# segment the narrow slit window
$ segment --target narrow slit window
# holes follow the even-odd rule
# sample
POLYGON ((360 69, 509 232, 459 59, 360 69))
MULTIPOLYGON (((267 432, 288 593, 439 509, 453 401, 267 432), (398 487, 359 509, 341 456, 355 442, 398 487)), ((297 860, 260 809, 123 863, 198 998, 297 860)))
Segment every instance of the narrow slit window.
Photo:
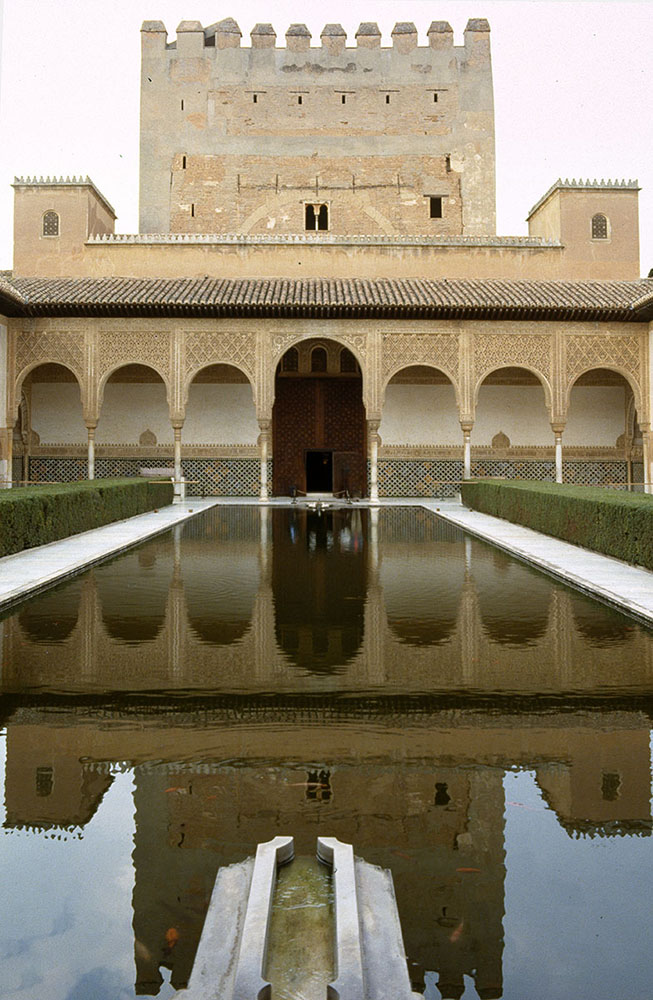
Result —
POLYGON ((297 100, 298 105, 302 105, 303 101, 303 99, 302 95, 298 95, 297 100))
POLYGON ((388 106, 390 103, 390 94, 386 94, 385 97, 385 102, 388 106))
POLYGON ((343 94, 341 96, 341 102, 343 105, 346 104, 346 96, 347 95, 343 94))
POLYGON ((187 167, 187 158, 184 154, 184 156, 182 156, 182 169, 184 169, 184 171, 187 167))
POLYGON ((592 239, 608 239, 608 221, 606 216, 600 213, 597 213, 592 218, 591 230, 592 232, 592 239))
POLYGON ((184 99, 181 99, 180 104, 180 108, 183 112, 184 108, 184 99))
POLYGON ((195 206, 193 202, 191 205, 191 217, 195 217, 195 206))
POLYGON ((48 211, 43 215, 42 232, 43 236, 59 236, 59 215, 54 211, 48 211))
POLYGON ((258 96, 255 92, 253 95, 253 103, 255 103, 255 105, 258 101, 258 96))
POLYGON ((433 102, 436 103, 438 102, 438 94, 436 91, 433 95, 433 102))
POLYGON ((431 219, 441 219, 443 216, 443 200, 441 196, 429 196, 429 210, 431 219))

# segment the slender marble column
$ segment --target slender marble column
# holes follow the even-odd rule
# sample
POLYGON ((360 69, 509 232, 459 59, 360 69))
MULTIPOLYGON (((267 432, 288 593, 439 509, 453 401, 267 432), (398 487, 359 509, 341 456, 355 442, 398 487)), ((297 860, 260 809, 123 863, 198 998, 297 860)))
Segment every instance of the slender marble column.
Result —
POLYGON ((555 439, 555 482, 562 484, 563 482, 562 445, 562 436, 565 425, 563 424, 551 424, 555 439))
POLYGON ((370 501, 375 504, 379 502, 378 485, 378 433, 379 421, 373 420, 367 420, 368 434, 368 445, 370 465, 370 501))
POLYGON ((181 454, 181 441, 182 425, 173 425, 174 437, 174 476, 175 482, 174 493, 180 492, 182 475, 181 454))
POLYGON ((653 493, 653 484, 652 479, 653 475, 651 447, 651 432, 650 425, 646 425, 642 427, 642 441, 644 476, 644 493, 653 493))
POLYGON ((463 479, 471 479, 471 432, 473 425, 472 423, 461 423, 461 427, 463 432, 464 444, 463 467, 463 479))
POLYGON ((271 422, 268 420, 259 420, 259 424, 260 432, 258 440, 260 452, 260 493, 259 498, 261 502, 265 502, 269 499, 268 476, 268 466, 269 444, 271 422))
POLYGON ((95 439, 96 425, 94 424, 87 423, 87 433, 88 437, 87 448, 87 461, 88 467, 87 478, 90 480, 94 480, 95 476, 95 439))

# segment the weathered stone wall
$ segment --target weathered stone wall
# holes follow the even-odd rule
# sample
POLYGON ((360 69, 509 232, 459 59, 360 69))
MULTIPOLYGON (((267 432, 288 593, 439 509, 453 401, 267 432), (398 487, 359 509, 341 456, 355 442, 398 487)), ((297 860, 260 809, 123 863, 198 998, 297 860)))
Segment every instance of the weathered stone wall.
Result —
POLYGON ((428 32, 428 46, 419 46, 416 27, 405 22, 394 27, 392 48, 381 47, 381 36, 375 24, 360 25, 354 47, 346 47, 346 34, 337 24, 325 27, 319 47, 310 45, 310 35, 303 25, 293 25, 286 36, 286 48, 278 47, 271 25, 258 25, 252 33, 252 48, 241 48, 239 27, 229 19, 204 30, 198 22, 181 22, 174 42, 168 44, 162 22, 145 22, 142 29, 140 232, 305 231, 304 202, 327 203, 333 232, 368 232, 493 234, 495 230, 495 173, 493 97, 488 23, 482 19, 468 22, 464 46, 454 46, 452 29, 445 22, 434 22, 428 32), (430 218, 428 196, 443 197, 443 218, 430 218))

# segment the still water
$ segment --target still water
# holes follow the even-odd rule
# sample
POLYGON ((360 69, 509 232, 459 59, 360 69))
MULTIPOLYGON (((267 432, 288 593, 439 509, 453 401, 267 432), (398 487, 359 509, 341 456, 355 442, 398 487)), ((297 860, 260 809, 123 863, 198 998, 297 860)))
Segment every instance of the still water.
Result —
MULTIPOLYGON (((650 728, 653 703, 653 645, 649 630, 464 535, 421 509, 307 511, 218 508, 11 611, 1 623, 0 711, 4 812, 0 854, 0 997, 26 1000, 132 1000, 137 996, 173 998, 188 980, 217 868, 251 855, 259 841, 292 833, 298 855, 312 855, 318 834, 353 842, 357 854, 392 871, 412 980, 429 999, 644 1000, 653 996, 650 728)), ((303 995, 284 985, 276 998, 303 995)))

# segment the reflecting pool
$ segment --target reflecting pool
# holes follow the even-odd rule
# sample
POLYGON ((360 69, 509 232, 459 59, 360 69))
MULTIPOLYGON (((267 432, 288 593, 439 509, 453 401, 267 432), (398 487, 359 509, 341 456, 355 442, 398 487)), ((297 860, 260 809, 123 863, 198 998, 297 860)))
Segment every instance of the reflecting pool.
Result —
MULTIPOLYGON (((132 1000, 136 996, 174 997, 188 980, 217 868, 253 853, 257 842, 292 833, 299 856, 314 853, 317 835, 338 836, 368 861, 392 869, 413 987, 436 998, 639 999, 649 995, 653 962, 648 935, 652 874, 650 741, 653 700, 653 644, 648 629, 470 538, 420 508, 288 510, 219 507, 10 611, 0 623, 5 815, 0 853, 0 950, 3 996, 33 1000, 132 1000)), ((294 996, 287 983, 277 997, 294 996)))

